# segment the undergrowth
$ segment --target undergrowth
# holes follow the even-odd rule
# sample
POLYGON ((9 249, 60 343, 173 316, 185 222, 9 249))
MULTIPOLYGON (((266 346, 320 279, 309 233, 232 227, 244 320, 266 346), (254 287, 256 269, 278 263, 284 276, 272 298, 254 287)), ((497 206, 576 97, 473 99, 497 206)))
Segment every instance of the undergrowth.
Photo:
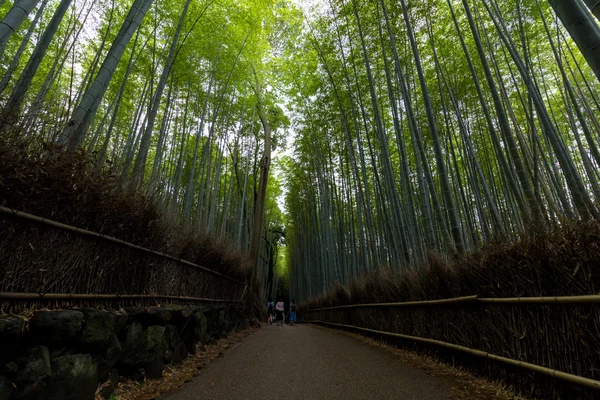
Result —
POLYGON ((390 268, 380 268, 367 275, 351 281, 347 287, 337 284, 320 295, 310 299, 301 306, 306 309, 358 303, 412 301, 439 299, 473 295, 484 297, 510 297, 565 296, 595 294, 600 290, 600 221, 569 221, 560 227, 549 231, 540 231, 514 242, 498 240, 449 261, 432 252, 428 256, 427 262, 417 268, 399 272, 390 268))

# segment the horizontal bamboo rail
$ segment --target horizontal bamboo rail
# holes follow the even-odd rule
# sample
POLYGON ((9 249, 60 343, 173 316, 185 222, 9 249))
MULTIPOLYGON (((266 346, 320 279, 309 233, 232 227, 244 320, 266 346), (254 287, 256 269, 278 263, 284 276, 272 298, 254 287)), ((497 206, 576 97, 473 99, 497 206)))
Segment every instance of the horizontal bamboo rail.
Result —
POLYGON ((476 295, 444 299, 419 301, 388 303, 370 303, 346 305, 306 310, 306 313, 320 311, 354 308, 388 308, 414 306, 443 305, 462 303, 476 303, 511 304, 600 304, 600 295, 562 296, 532 297, 496 298, 481 298, 476 295))
POLYGON ((525 297, 503 298, 478 298, 478 302, 487 303, 516 304, 595 304, 600 303, 600 295, 582 295, 578 296, 558 296, 536 297, 525 297))
POLYGON ((198 269, 230 281, 240 285, 244 284, 243 283, 233 278, 227 276, 221 273, 176 257, 145 248, 116 238, 61 223, 5 207, 0 206, 0 214, 8 215, 54 227, 82 235, 100 239, 143 252, 171 260, 190 267, 198 269))
POLYGON ((421 306, 440 305, 461 303, 474 302, 478 301, 478 296, 475 295, 469 296, 446 299, 418 301, 390 303, 370 303, 346 305, 308 310, 307 312, 339 309, 352 308, 389 308, 413 306, 421 306))
POLYGON ((504 357, 463 346, 437 340, 383 331, 374 330, 355 326, 315 320, 316 321, 305 321, 303 322, 314 323, 355 330, 381 335, 400 338, 434 345, 466 353, 475 356, 489 359, 530 371, 539 373, 596 390, 600 390, 600 381, 595 380, 529 363, 504 357))
POLYGON ((242 303, 238 300, 215 299, 181 296, 155 295, 129 295, 107 294, 78 294, 56 293, 27 293, 5 292, 0 292, 0 300, 34 301, 71 300, 118 300, 141 299, 156 299, 179 300, 199 302, 210 303, 242 303))

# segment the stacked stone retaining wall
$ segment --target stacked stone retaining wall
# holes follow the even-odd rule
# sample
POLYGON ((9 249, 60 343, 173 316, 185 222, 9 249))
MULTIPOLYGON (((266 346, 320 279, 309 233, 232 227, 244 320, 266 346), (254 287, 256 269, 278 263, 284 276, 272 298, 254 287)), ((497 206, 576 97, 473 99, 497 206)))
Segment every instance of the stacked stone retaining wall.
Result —
POLYGON ((201 350, 203 345, 246 327, 248 322, 238 306, 177 306, 168 307, 130 308, 119 310, 76 309, 34 312, 30 317, 10 315, 0 315, 0 400, 38 400, 93 399, 101 384, 101 394, 106 400, 110 397, 120 379, 129 378, 139 381, 161 378, 165 365, 178 364, 189 355, 201 350))

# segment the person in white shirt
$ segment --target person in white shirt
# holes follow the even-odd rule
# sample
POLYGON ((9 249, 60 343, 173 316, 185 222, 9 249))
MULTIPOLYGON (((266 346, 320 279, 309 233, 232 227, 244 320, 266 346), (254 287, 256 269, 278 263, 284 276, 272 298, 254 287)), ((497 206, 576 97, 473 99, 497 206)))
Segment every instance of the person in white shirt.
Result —
POLYGON ((278 324, 283 325, 284 321, 284 311, 285 307, 284 303, 280 298, 276 305, 275 304, 276 314, 278 324))
POLYGON ((273 317, 275 304, 274 303, 271 298, 269 298, 267 304, 267 313, 268 319, 267 321, 269 325, 272 325, 273 321, 273 317))

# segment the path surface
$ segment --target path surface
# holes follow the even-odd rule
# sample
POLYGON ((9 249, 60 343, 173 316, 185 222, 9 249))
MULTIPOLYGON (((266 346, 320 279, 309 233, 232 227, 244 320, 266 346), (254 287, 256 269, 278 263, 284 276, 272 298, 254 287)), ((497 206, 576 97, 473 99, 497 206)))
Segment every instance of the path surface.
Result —
POLYGON ((205 367, 196 378, 181 389, 162 398, 170 400, 194 400, 198 399, 225 400, 300 399, 304 400, 337 399, 349 400, 360 399, 432 400, 447 399, 451 392, 448 383, 414 368, 402 364, 386 352, 359 342, 349 337, 307 325, 291 326, 267 326, 226 352, 224 356, 205 367))

